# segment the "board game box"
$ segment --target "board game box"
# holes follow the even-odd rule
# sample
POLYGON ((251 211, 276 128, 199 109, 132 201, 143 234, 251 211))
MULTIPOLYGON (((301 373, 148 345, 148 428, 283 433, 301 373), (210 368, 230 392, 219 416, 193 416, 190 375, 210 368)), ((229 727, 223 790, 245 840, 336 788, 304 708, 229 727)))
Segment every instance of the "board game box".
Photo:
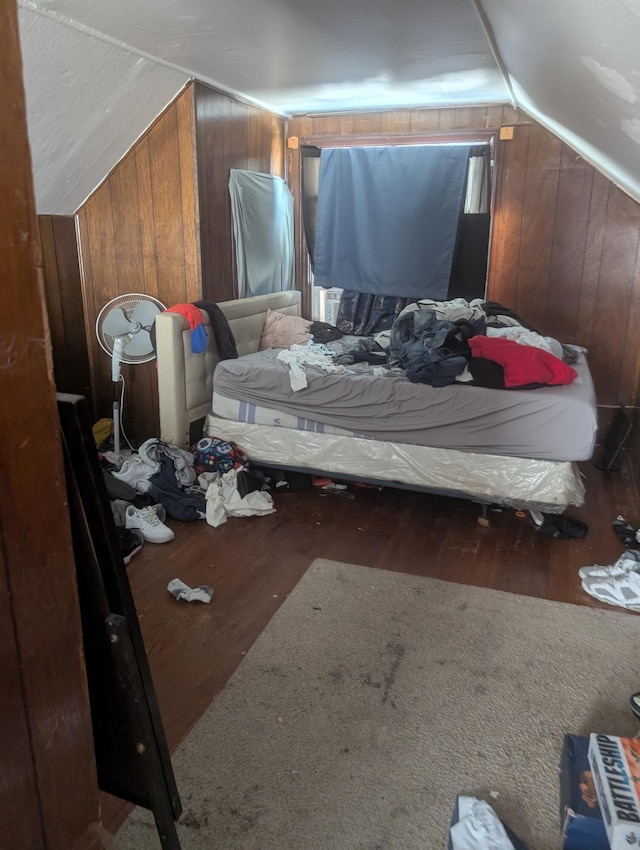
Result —
POLYGON ((588 754, 599 804, 609 841, 612 850, 629 850, 640 847, 640 799, 638 795, 640 788, 640 739, 624 738, 601 734, 590 734, 588 754))
POLYGON ((610 845, 597 798, 592 774, 588 760, 589 737, 566 733, 564 737, 560 766, 560 821, 562 825, 562 850, 609 850, 610 845))

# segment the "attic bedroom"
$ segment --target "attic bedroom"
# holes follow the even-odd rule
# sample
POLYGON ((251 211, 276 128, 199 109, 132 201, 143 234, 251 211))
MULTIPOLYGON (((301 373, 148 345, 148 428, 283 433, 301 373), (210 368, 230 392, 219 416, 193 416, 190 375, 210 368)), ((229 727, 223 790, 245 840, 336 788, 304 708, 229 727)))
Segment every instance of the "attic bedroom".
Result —
MULTIPOLYGON (((0 710, 3 770, 0 815, 11 850, 184 847, 463 847, 451 825, 473 798, 504 832, 507 847, 564 848, 573 823, 557 766, 592 733, 632 738, 638 724, 628 699, 636 692, 640 563, 637 420, 640 373, 640 86, 636 55, 640 8, 635 0, 553 3, 549 0, 443 0, 333 4, 205 4, 10 0, 0 11, 0 72, 11 118, 2 125, 2 260, 8 295, 3 318, 3 486, 0 522, 6 699, 0 710), (393 233, 362 286, 323 260, 314 213, 328 194, 330 158, 353 150, 420 156, 420 180, 430 156, 445 151, 432 180, 455 194, 449 237, 442 193, 425 225, 415 291, 403 266, 405 226, 393 233), (521 383, 517 390, 481 385, 465 338, 470 386, 412 383, 380 342, 427 307, 441 324, 482 319, 480 336, 514 326, 553 343, 568 386, 521 383), (151 442, 155 459, 187 458, 201 474, 221 457, 194 450, 202 436, 231 443, 235 473, 268 476, 264 508, 216 521, 210 490, 190 478, 180 514, 144 489, 116 493, 119 446, 138 459, 151 442), (274 286, 253 291, 243 275, 232 175, 247 174, 275 187, 290 212, 287 268, 274 286), (163 311, 141 322, 154 328, 152 353, 117 365, 99 337, 107 306, 130 295, 163 311), (278 351, 296 343, 266 342, 266 323, 276 313, 308 343, 331 331, 332 368, 308 361, 302 394, 278 351), (483 392, 482 433, 436 417, 458 397, 468 401, 461 425, 477 419, 483 392), (468 215, 472 157, 484 158, 484 203, 468 215), (114 534, 129 510, 138 545, 124 552, 114 534), (262 369, 278 373, 288 395, 270 405, 262 369), (193 348, 187 307, 199 312, 205 348, 193 348), (433 253, 447 243, 444 273, 427 286, 433 253), (400 284, 370 284, 399 243, 391 274, 400 284), (340 368, 354 375, 360 394, 343 400, 340 368), (97 639, 87 641, 95 594, 100 597, 97 639), (86 578, 94 562, 103 570, 96 585, 86 578), (382 382, 390 400, 368 395, 382 382)), ((343 206, 325 200, 323 213, 333 237, 349 227, 343 206)), ((583 847, 608 847, 604 823, 582 797, 593 832, 583 847)), ((382 245, 382 231, 366 243, 369 257, 382 245)))

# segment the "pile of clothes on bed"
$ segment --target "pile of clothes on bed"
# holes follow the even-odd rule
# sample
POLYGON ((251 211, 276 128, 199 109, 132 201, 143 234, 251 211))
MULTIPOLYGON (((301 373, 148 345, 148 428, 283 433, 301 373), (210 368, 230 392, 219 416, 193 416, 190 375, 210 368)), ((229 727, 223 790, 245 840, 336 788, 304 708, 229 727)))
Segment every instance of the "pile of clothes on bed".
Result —
POLYGON ((342 353, 334 362, 342 366, 364 361, 387 368, 389 375, 403 371, 409 381, 443 387, 455 383, 468 383, 485 387, 511 389, 532 389, 540 386, 570 384, 576 379, 577 373, 569 364, 576 361, 581 348, 565 345, 550 337, 545 337, 510 310, 499 304, 478 299, 468 302, 460 297, 449 301, 440 302, 424 299, 407 306, 394 321, 390 329, 359 341, 356 348, 342 353))

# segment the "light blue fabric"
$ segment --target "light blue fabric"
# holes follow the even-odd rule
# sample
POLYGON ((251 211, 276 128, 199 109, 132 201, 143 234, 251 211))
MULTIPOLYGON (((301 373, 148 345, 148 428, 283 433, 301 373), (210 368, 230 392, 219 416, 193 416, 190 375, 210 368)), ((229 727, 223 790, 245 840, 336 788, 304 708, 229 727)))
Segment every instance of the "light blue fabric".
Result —
POLYGON ((429 145, 322 149, 319 182, 314 279, 316 285, 396 297, 446 300, 469 156, 470 145, 429 145))
POLYGON ((253 296, 292 289, 294 284, 293 198, 285 182, 278 176, 231 168, 229 184, 235 241, 239 297, 253 296))

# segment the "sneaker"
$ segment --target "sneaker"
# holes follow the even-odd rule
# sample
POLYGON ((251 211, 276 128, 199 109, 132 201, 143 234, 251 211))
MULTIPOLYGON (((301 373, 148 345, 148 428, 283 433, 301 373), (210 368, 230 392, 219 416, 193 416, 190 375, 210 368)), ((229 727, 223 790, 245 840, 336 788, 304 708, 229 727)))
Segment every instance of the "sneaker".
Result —
POLYGON ((132 557, 140 552, 143 546, 144 540, 141 531, 118 527, 116 530, 118 543, 123 560, 125 565, 129 563, 132 557))
POLYGON ((131 505, 126 510, 126 528, 131 528, 140 530, 145 541, 156 543, 164 543, 173 540, 175 536, 173 531, 170 528, 163 524, 152 507, 149 506, 138 509, 131 505))
POLYGON ((635 542, 637 542, 636 531, 626 520, 623 516, 618 515, 615 521, 613 522, 612 527, 617 537, 627 546, 631 545, 635 542))
POLYGON ((615 563, 609 566, 604 566, 596 565, 583 567, 578 570, 579 575, 581 579, 589 577, 604 578, 612 577, 617 578, 625 575, 632 571, 636 571, 640 570, 640 551, 636 550, 629 550, 622 555, 615 563))
POLYGON ((640 575, 632 571, 620 577, 610 577, 606 578, 588 577, 582 580, 582 588, 588 593, 600 601, 640 613, 640 575))

